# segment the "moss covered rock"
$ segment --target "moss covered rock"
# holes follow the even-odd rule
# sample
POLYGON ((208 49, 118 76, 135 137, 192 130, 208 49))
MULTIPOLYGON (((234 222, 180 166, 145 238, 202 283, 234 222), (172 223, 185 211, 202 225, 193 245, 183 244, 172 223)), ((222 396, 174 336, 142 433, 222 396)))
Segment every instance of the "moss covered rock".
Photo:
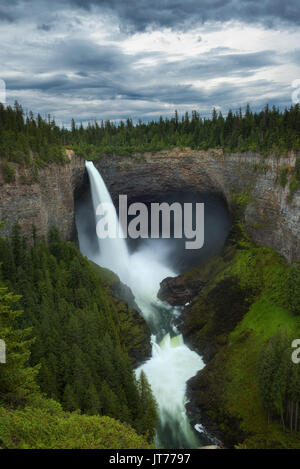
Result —
POLYGON ((287 284, 292 267, 280 256, 270 248, 256 246, 246 235, 225 248, 222 254, 209 261, 205 264, 185 274, 185 281, 191 278, 194 284, 199 281, 199 292, 183 312, 184 321, 181 329, 186 339, 199 353, 203 354, 208 365, 187 383, 190 402, 187 407, 191 413, 200 415, 201 421, 228 446, 236 446, 246 448, 300 448, 300 432, 283 431, 279 420, 275 419, 269 423, 263 404, 258 382, 259 366, 261 354, 269 339, 280 330, 292 337, 297 338, 300 334, 299 316, 293 315, 289 307, 289 303, 287 284))

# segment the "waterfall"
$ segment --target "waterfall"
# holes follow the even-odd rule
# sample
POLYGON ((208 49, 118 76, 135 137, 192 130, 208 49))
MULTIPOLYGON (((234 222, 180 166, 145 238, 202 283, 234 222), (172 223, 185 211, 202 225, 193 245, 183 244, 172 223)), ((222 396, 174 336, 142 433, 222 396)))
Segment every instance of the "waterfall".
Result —
POLYGON ((127 283, 129 262, 129 256, 125 240, 122 236, 122 229, 119 225, 116 211, 113 202, 105 184, 100 174, 95 167, 93 163, 86 161, 86 168, 88 172, 90 183, 94 212, 97 222, 99 217, 96 215, 97 207, 101 204, 108 204, 110 208, 107 213, 110 225, 115 226, 119 234, 116 238, 112 238, 108 237, 104 239, 98 239, 98 244, 99 250, 94 259, 92 259, 100 265, 110 269, 118 275, 123 282, 127 283))
MULTIPOLYGON (((204 365, 200 356, 191 350, 184 344, 182 336, 177 332, 174 322, 178 314, 177 310, 163 303, 156 297, 161 282, 165 277, 177 275, 173 271, 161 262, 166 245, 151 247, 151 242, 130 256, 126 246, 125 238, 120 237, 116 239, 98 239, 98 252, 89 255, 91 260, 117 273, 123 282, 130 286, 139 307, 152 332, 152 357, 135 371, 138 377, 142 369, 145 372, 158 404, 160 423, 157 430, 156 443, 157 447, 172 448, 195 448, 200 445, 199 440, 189 423, 185 410, 186 398, 186 382, 200 370, 204 365)), ((89 177, 94 211, 100 203, 112 203, 112 199, 100 174, 91 162, 85 162, 89 177)), ((120 228, 116 211, 114 207, 110 212, 111 221, 120 228)), ((207 443, 207 439, 202 435, 202 442, 207 443)))
POLYGON ((187 401, 186 396, 186 382, 193 376, 203 367, 203 363, 200 357, 196 353, 191 351, 183 342, 182 336, 178 335, 171 338, 168 332, 160 343, 156 343, 154 338, 153 343, 152 358, 142 365, 138 371, 143 370, 147 377, 152 389, 158 403, 160 422, 156 439, 156 445, 159 447, 161 445, 166 448, 195 448, 199 446, 199 442, 189 423, 186 413, 185 405, 187 401))

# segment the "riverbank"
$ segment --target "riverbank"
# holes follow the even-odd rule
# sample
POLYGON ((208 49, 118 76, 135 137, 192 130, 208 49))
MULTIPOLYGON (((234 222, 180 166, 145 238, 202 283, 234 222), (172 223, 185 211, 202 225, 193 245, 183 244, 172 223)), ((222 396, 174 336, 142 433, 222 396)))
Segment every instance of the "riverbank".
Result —
MULTIPOLYGON (((226 447, 253 448, 300 448, 300 432, 283 431, 279 420, 275 418, 269 423, 258 382, 259 368, 262 353, 268 342, 279 330, 296 338, 300 335, 299 318, 292 315, 288 305, 287 290, 287 280, 291 267, 283 258, 270 248, 257 246, 250 238, 239 222, 221 254, 174 280, 174 284, 184 285, 186 290, 197 291, 183 310, 179 327, 187 344, 204 358, 207 366, 188 382, 187 393, 190 400, 187 406, 188 414, 192 421, 201 421, 205 428, 224 443, 226 447)), ((174 296, 170 300, 174 305, 174 296)))

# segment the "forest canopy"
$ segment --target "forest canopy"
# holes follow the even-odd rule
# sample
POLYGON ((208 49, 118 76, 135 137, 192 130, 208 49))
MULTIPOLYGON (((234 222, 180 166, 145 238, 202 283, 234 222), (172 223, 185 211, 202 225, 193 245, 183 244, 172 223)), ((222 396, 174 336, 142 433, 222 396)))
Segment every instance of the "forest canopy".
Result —
POLYGON ((44 118, 39 114, 35 117, 32 112, 25 113, 21 105, 16 102, 13 107, 0 105, 0 156, 3 161, 2 170, 8 183, 13 179, 12 170, 4 163, 13 162, 28 166, 38 167, 53 162, 63 164, 65 160, 65 148, 73 149, 78 155, 90 160, 98 158, 102 155, 115 153, 128 156, 135 152, 153 152, 176 147, 188 147, 195 149, 221 148, 228 152, 243 151, 259 151, 265 154, 272 153, 283 153, 287 151, 300 149, 300 108, 299 103, 281 112, 275 105, 271 108, 267 105, 261 112, 253 112, 248 104, 245 113, 240 110, 234 113, 230 110, 226 116, 214 109, 210 119, 202 117, 200 112, 194 110, 191 114, 187 112, 181 117, 176 110, 174 116, 146 122, 139 121, 135 123, 129 118, 125 121, 98 121, 90 122, 85 126, 76 123, 73 118, 69 128, 58 126, 51 116, 44 118))
MULTIPOLYGON (((7 363, 0 366, 0 407, 22 409, 40 393, 59 403, 64 411, 111 417, 128 425, 150 442, 153 441, 157 420, 156 402, 146 378, 142 373, 138 380, 133 369, 132 350, 128 344, 128 330, 140 342, 143 332, 137 324, 134 328, 133 311, 113 296, 109 286, 78 250, 73 243, 62 241, 56 227, 51 229, 47 239, 37 240, 33 229, 33 245, 28 247, 19 226, 15 225, 10 238, 0 237, 0 337, 5 340, 7 347, 7 363)), ((38 426, 44 415, 36 413, 32 416, 27 412, 19 414, 24 419, 33 418, 38 426)), ((81 423, 75 418, 69 417, 77 426, 81 423)), ((7 417, 7 425, 12 421, 7 417)))

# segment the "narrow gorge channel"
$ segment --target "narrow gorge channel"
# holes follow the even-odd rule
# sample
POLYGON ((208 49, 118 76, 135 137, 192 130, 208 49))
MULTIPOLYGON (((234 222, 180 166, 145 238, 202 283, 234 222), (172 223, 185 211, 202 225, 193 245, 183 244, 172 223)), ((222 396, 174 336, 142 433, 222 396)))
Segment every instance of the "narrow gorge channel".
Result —
MULTIPOLYGON (((115 272, 123 283, 132 290, 137 306, 148 324, 152 334, 152 357, 137 368, 137 375, 144 370, 158 404, 159 418, 155 444, 162 448, 193 448, 212 443, 199 421, 195 428, 190 425, 186 412, 186 382, 205 366, 202 359, 196 352, 189 349, 176 327, 180 310, 160 301, 157 296, 161 281, 167 277, 174 277, 191 266, 199 264, 216 253, 222 247, 229 230, 229 217, 227 208, 213 198, 206 198, 206 220, 205 237, 211 241, 205 244, 205 248, 198 256, 193 253, 184 252, 183 244, 179 240, 169 239, 126 240, 122 237, 98 239, 96 235, 96 209, 100 203, 112 203, 111 196, 100 174, 91 162, 86 162, 86 168, 88 173, 90 186, 76 204, 76 221, 79 243, 81 252, 94 262, 115 272)), ((112 223, 119 227, 118 212, 114 208, 109 214, 112 223)), ((177 194, 169 194, 169 199, 174 199, 177 194)), ((181 195, 181 203, 185 196, 181 195)))

